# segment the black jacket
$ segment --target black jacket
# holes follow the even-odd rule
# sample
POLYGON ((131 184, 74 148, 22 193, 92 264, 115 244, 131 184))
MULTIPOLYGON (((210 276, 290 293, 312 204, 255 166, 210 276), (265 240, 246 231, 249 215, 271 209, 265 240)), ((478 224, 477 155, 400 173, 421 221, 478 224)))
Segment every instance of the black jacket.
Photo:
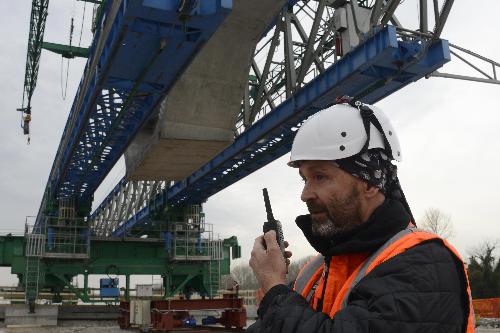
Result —
MULTIPOLYGON (((345 332, 465 332, 469 307, 463 265, 439 240, 432 240, 418 245, 379 265, 357 284, 350 294, 346 308, 339 311, 333 319, 322 313, 314 311, 303 297, 284 285, 275 286, 265 294, 258 311, 259 319, 246 331, 251 332, 345 332)), ((335 255, 368 251, 373 252, 388 240, 391 236, 407 227, 410 217, 399 202, 387 199, 372 215, 369 221, 344 237, 324 242, 312 236, 310 229, 310 215, 300 216, 296 221, 313 247, 327 258, 335 255)))

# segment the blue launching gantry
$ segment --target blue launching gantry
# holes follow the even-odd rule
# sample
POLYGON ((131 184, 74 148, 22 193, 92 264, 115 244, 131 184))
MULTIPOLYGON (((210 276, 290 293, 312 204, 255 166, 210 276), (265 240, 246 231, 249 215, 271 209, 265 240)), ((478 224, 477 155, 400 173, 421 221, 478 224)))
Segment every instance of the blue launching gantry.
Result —
MULTIPOLYGON (((233 259, 242 256, 236 237, 223 240, 203 237, 207 230, 201 206, 209 197, 287 153, 297 130, 307 117, 331 105, 337 96, 349 95, 368 103, 374 103, 434 71, 451 59, 447 41, 417 32, 409 33, 387 23, 393 18, 396 2, 373 11, 367 1, 348 1, 240 0, 108 0, 101 2, 89 55, 51 171, 33 231, 27 233, 28 248, 34 249, 27 257, 27 264, 16 268, 16 274, 24 274, 28 302, 34 302, 39 289, 49 287, 60 291, 66 286, 77 292, 70 279, 76 271, 72 265, 53 271, 63 258, 73 265, 78 259, 82 264, 80 275, 99 274, 109 266, 125 275, 127 300, 131 274, 153 274, 162 275, 166 299, 186 290, 196 290, 202 295, 214 296, 218 289, 220 274, 229 274, 230 252, 233 259), (174 132, 184 128, 195 134, 201 126, 184 119, 186 112, 215 125, 208 129, 209 136, 221 128, 229 133, 227 140, 211 139, 225 143, 177 178, 159 174, 158 178, 123 178, 91 215, 93 194, 120 157, 151 128, 167 128, 174 132), (310 37, 306 35, 299 16, 293 9, 311 10, 311 2, 317 12, 312 20, 310 37), (351 10, 374 20, 361 31, 349 27, 351 10), (229 57, 244 43, 239 29, 242 18, 247 18, 246 53, 237 59, 229 57), (125 188, 126 183, 163 182, 163 187, 144 186, 140 195, 135 196, 136 187, 125 188), (191 69, 203 78, 207 75, 209 65, 213 65, 210 77, 204 81, 181 80, 191 69), (215 124, 214 109, 235 116, 215 124), (270 50, 266 58, 259 53, 266 65, 258 67, 257 53, 266 48, 270 50), (281 43, 284 60, 274 61, 274 52, 281 43), (182 107, 198 96, 203 101, 186 110, 182 107), (173 96, 177 102, 171 109, 161 109, 173 96), (227 109, 213 102, 226 99, 232 102, 227 109), (239 63, 239 70, 229 70, 229 62, 239 63), (120 210, 119 218, 112 222, 113 210, 120 210), (166 126, 160 121, 169 117, 176 118, 166 126), (254 110, 259 114, 245 114, 240 109, 254 110), (137 200, 137 205, 126 206, 127 200, 137 200), (96 217, 103 217, 99 221, 101 229, 96 228, 96 217), (233 95, 222 95, 225 89, 233 91, 233 95), (209 89, 216 85, 218 94, 209 89), (259 38, 269 38, 259 45, 259 38), (333 59, 333 64, 326 64, 326 59, 333 59), (245 124, 240 132, 239 121, 245 124)), ((120 297, 117 278, 100 279, 100 297, 120 297)), ((166 139, 180 142, 158 148, 187 150, 184 140, 202 141, 197 138, 170 137, 166 139)), ((142 147, 148 148, 159 135, 153 131, 142 147)), ((91 301, 85 290, 79 297, 85 301, 91 301)), ((187 162, 170 159, 165 164, 187 162)))
POLYGON ((90 211, 93 193, 116 162, 141 126, 150 115, 189 61, 217 29, 231 11, 232 1, 224 0, 184 1, 182 6, 175 0, 164 1, 154 0, 126 0, 122 1, 105 1, 102 18, 97 26, 82 80, 78 88, 50 175, 36 224, 41 225, 43 215, 57 214, 57 200, 61 198, 77 198, 79 216, 86 216, 90 211))

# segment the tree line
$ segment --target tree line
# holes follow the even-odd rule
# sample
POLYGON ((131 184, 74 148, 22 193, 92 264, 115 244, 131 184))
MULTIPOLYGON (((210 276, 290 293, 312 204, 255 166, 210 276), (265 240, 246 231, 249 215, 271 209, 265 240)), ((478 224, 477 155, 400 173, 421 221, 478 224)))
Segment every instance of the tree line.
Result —
POLYGON ((471 290, 471 292, 473 299, 493 298, 500 297, 500 258, 495 258, 494 253, 497 244, 490 242, 485 242, 485 243, 473 251, 469 258, 468 265, 468 272, 471 290))
MULTIPOLYGON (((241 289, 247 289, 254 290, 259 288, 258 282, 251 268, 248 264, 242 264, 234 267, 231 271, 231 277, 239 283, 241 289)), ((296 260, 292 260, 288 267, 287 282, 289 284, 294 282, 301 268, 310 260, 315 256, 308 256, 296 260)))

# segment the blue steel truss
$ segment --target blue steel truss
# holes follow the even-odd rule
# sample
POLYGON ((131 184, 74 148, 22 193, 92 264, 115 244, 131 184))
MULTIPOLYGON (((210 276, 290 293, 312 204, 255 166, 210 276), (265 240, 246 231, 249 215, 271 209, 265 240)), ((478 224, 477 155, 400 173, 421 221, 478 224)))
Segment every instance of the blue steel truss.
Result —
POLYGON ((405 41, 398 40, 395 26, 388 26, 363 43, 305 86, 292 96, 237 137, 231 145, 183 181, 179 181, 156 197, 152 202, 135 216, 121 225, 113 232, 113 236, 121 236, 133 227, 149 223, 152 212, 162 209, 168 204, 173 206, 185 204, 204 202, 207 198, 285 154, 290 150, 294 134, 306 118, 318 111, 331 105, 337 96, 346 95, 354 96, 367 103, 374 103, 413 82, 433 72, 450 60, 448 41, 439 40, 430 45, 424 44, 421 40, 405 41))
POLYGON ((90 56, 87 63, 57 152, 37 220, 37 225, 48 199, 73 197, 80 201, 90 201, 95 190, 116 162, 143 123, 154 111, 159 102, 203 43, 214 33, 231 10, 232 0, 181 1, 177 0, 123 0, 111 25, 106 21, 118 2, 107 0, 104 9, 103 21, 99 24, 89 51, 90 56))

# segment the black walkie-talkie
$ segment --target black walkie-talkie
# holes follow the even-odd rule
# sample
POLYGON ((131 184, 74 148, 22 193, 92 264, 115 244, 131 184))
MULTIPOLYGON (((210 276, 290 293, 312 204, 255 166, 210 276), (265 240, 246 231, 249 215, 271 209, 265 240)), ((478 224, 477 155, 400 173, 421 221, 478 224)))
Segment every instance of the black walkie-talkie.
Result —
POLYGON ((267 188, 263 188, 263 193, 265 205, 267 216, 267 222, 264 223, 263 228, 263 232, 265 233, 273 229, 276 233, 277 242, 284 256, 285 247, 284 246, 284 240, 282 226, 280 222, 274 218, 268 194, 267 188))

